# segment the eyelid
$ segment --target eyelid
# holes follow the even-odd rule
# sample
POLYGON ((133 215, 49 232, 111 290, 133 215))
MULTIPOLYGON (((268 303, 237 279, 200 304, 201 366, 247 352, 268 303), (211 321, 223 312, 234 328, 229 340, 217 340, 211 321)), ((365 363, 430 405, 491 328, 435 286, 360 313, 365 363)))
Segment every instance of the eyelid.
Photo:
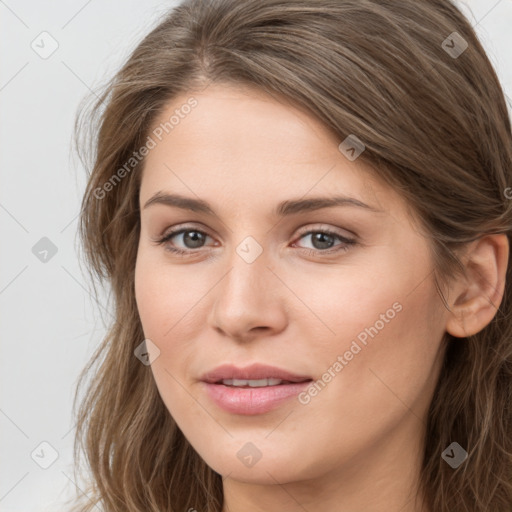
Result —
POLYGON ((299 228, 298 236, 302 236, 309 233, 319 231, 327 231, 341 237, 341 238, 357 240, 358 236, 353 232, 349 230, 331 226, 331 225, 319 223, 320 224, 314 225, 310 224, 303 228, 299 228))
POLYGON ((184 223, 166 227, 162 234, 156 238, 160 239, 167 236, 167 235, 172 233, 174 235, 178 234, 178 232, 188 230, 193 231, 197 231, 205 234, 213 238, 215 238, 210 233, 208 229, 204 225, 200 223, 194 224, 184 223))

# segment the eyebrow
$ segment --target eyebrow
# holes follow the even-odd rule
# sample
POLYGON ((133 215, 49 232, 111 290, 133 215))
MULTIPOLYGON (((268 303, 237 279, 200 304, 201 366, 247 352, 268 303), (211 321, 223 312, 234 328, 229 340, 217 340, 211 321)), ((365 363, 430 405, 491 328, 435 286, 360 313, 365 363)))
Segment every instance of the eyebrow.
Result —
MULTIPOLYGON (((347 206, 360 208, 375 212, 382 212, 382 211, 355 198, 347 196, 339 195, 331 197, 314 197, 306 199, 286 200, 278 204, 272 213, 278 217, 282 217, 300 213, 313 211, 325 208, 340 206, 347 206)), ((212 207, 204 200, 187 197, 176 194, 169 194, 161 192, 156 192, 145 204, 143 208, 145 209, 152 205, 157 204, 167 205, 195 212, 217 216, 212 207)))

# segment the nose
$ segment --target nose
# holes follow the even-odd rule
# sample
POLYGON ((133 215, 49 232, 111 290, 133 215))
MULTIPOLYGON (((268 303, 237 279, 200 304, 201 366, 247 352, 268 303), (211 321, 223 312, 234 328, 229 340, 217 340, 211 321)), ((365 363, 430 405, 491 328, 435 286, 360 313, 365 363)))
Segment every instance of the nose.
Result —
POLYGON ((237 341, 248 341, 260 336, 267 336, 274 335, 285 329, 288 321, 285 305, 286 295, 286 288, 276 276, 275 271, 271 270, 268 257, 265 251, 252 262, 248 262, 233 250, 233 256, 229 262, 229 270, 213 290, 214 301, 208 320, 211 327, 221 334, 237 341))

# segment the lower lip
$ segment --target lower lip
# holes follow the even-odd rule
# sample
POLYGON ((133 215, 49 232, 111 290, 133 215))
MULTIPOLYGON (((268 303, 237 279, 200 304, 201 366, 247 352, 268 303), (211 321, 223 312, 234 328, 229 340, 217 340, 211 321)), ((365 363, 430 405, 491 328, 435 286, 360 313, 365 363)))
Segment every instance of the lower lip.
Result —
POLYGON ((203 383, 210 398, 221 408, 230 413, 246 415, 253 415, 266 413, 276 408, 287 400, 297 395, 310 385, 311 381, 296 383, 272 386, 248 388, 230 386, 226 386, 222 384, 217 384, 203 383))

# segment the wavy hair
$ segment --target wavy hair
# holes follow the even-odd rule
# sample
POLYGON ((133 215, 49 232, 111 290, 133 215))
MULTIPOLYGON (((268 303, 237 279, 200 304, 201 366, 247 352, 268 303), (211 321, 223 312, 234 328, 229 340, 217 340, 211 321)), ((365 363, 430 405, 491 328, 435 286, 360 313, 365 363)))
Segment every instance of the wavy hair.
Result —
MULTIPOLYGON (((159 395, 150 369, 134 357, 134 350, 144 338, 135 300, 134 273, 140 228, 138 197, 144 158, 133 160, 134 153, 146 143, 150 128, 167 103, 179 93, 198 91, 212 83, 251 85, 307 109, 342 140, 354 133, 367 147, 359 158, 403 196, 428 234, 434 260, 439 294, 443 285, 463 271, 457 250, 486 233, 506 233, 510 244, 512 228, 512 158, 511 125, 504 94, 496 74, 470 23, 450 0, 185 0, 163 17, 101 91, 97 101, 77 117, 77 134, 81 155, 87 167, 88 179, 81 207, 79 233, 90 276, 111 289, 114 316, 107 333, 78 379, 74 407, 77 420, 75 443, 75 479, 83 454, 89 474, 85 477, 87 498, 76 502, 76 511, 87 512, 100 505, 105 512, 180 512, 193 507, 201 511, 220 512, 223 504, 222 478, 201 459, 178 428, 159 395)), ((492 321, 475 335, 460 339, 445 334, 444 362, 428 414, 420 482, 430 511, 510 512, 512 508, 512 266, 509 261, 503 299, 492 321), (466 461, 454 470, 442 459, 440 454, 454 440, 470 452, 466 461)))

